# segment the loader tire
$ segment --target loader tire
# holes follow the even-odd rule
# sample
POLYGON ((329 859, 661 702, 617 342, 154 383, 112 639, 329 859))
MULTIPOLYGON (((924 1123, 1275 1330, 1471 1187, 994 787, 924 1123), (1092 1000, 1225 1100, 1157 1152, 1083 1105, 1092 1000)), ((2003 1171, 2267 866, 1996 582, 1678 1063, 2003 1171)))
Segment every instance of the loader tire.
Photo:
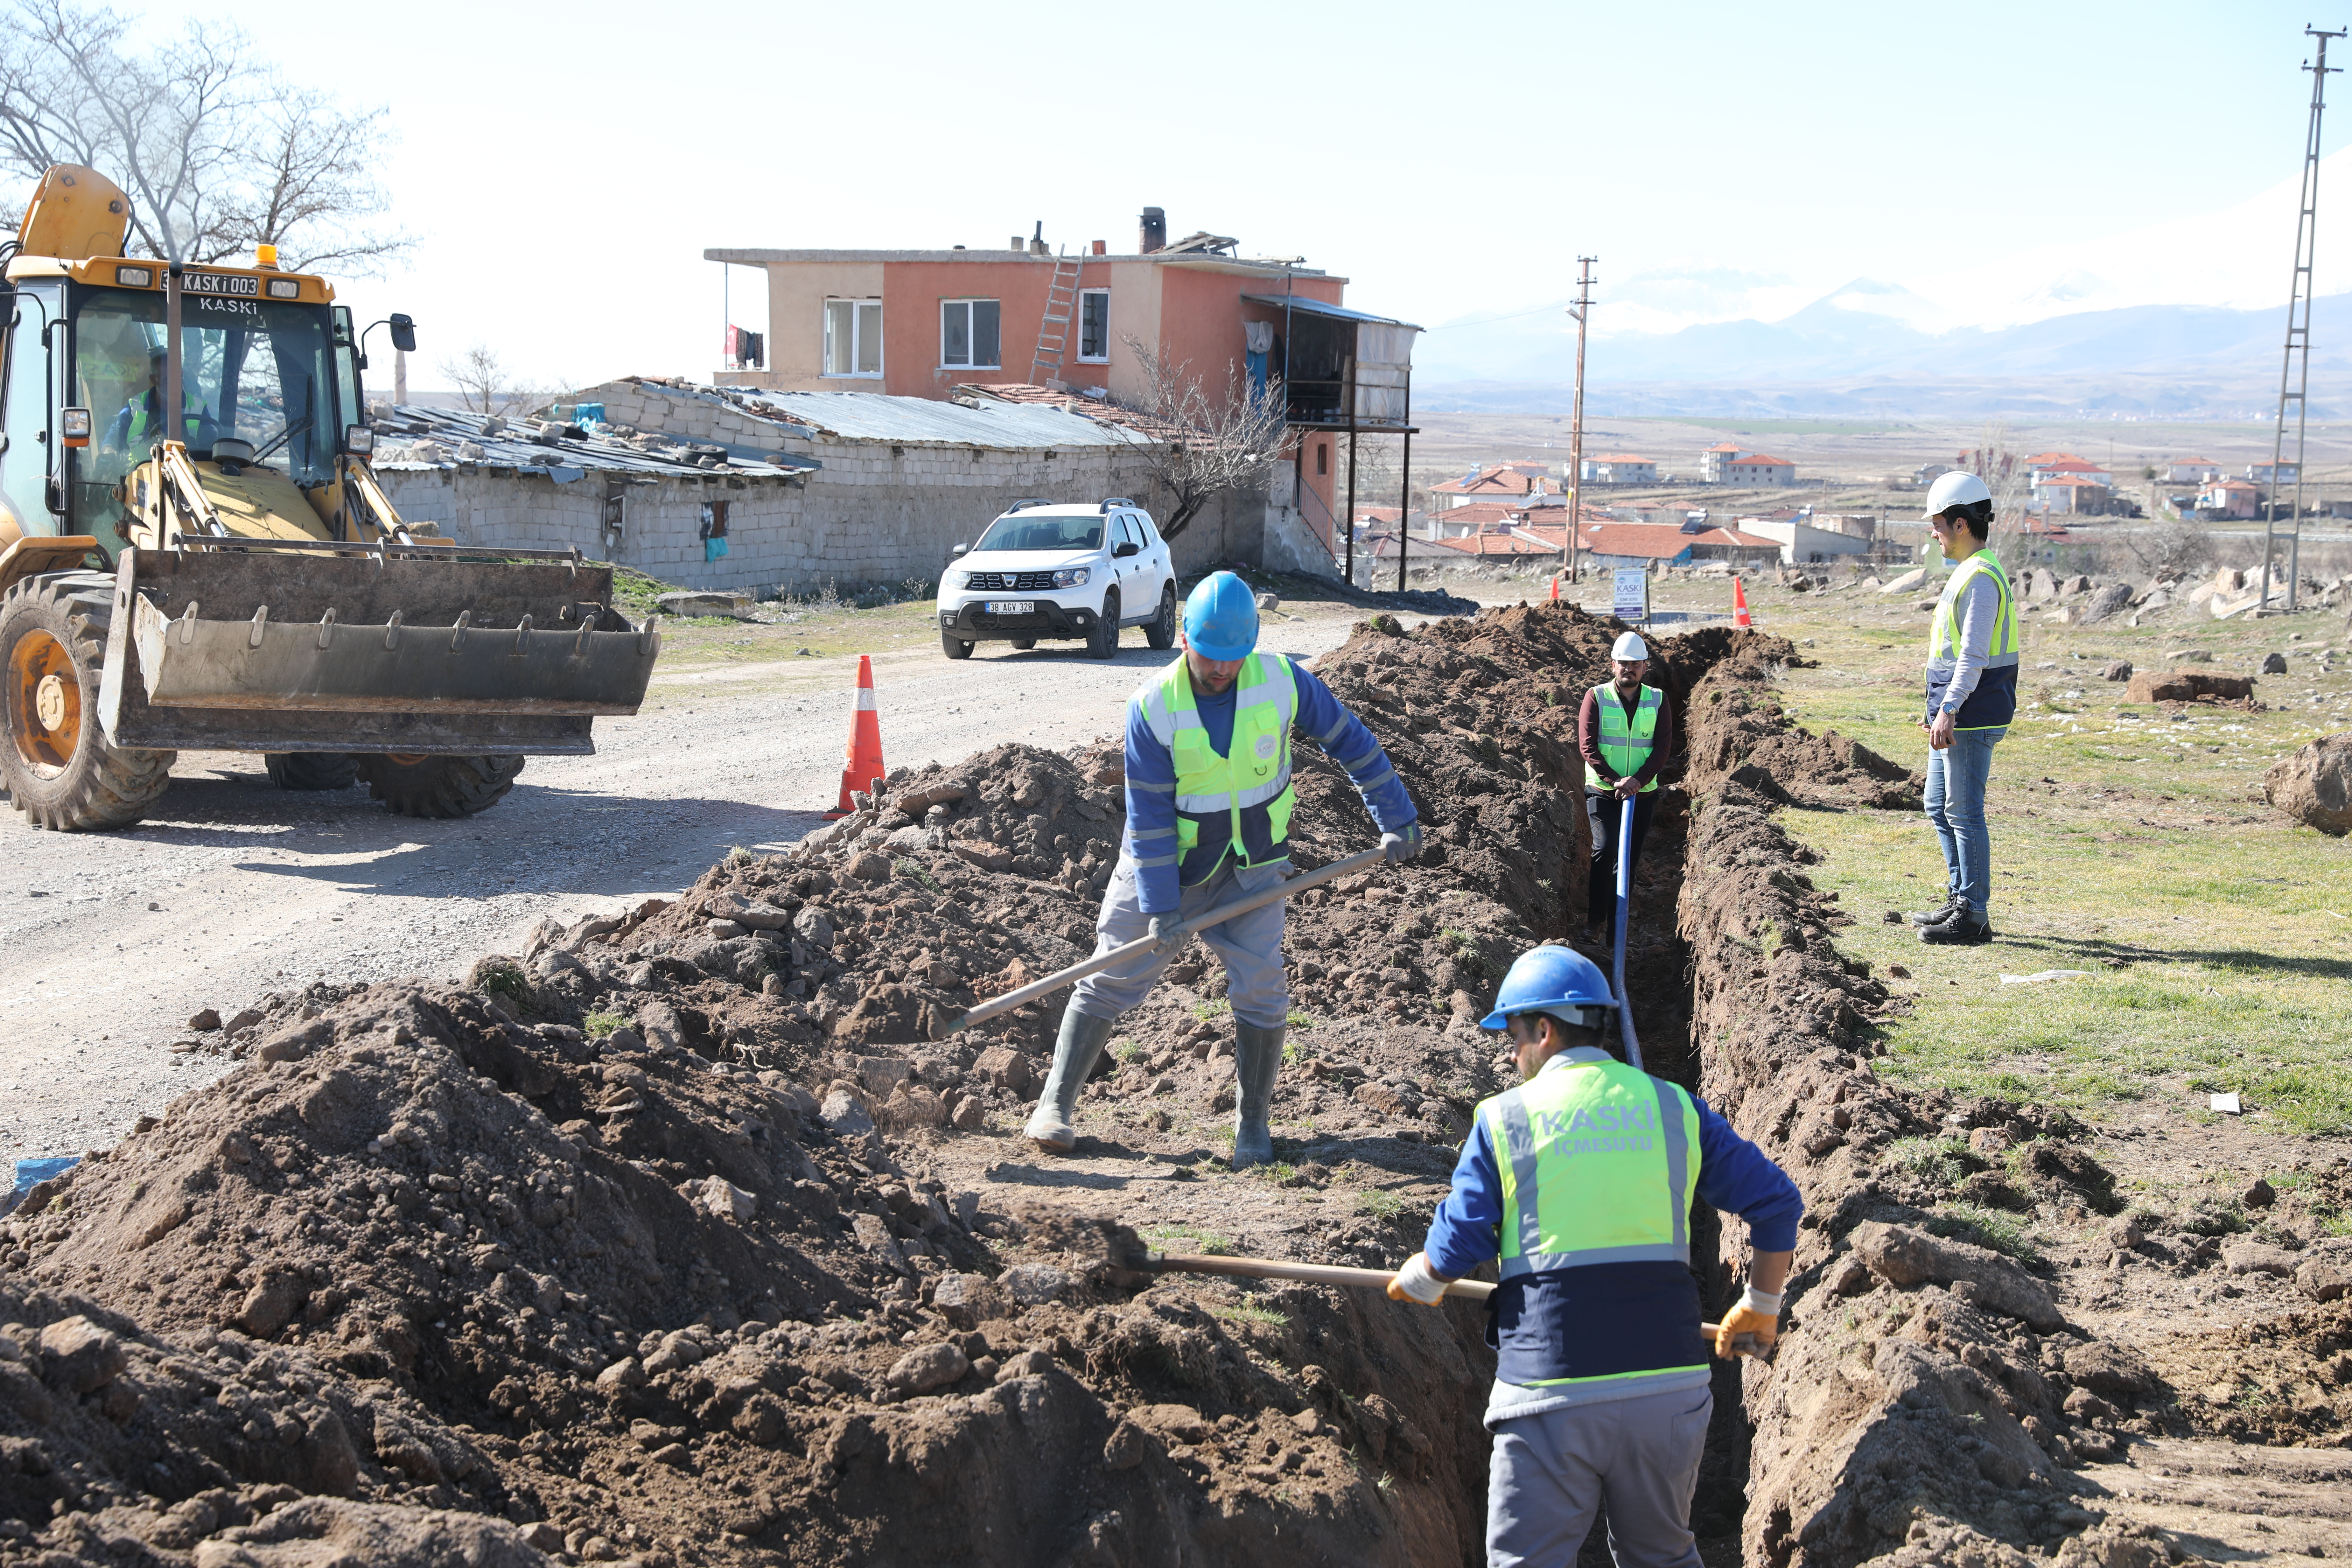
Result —
POLYGON ((352 754, 331 752, 268 753, 264 759, 269 778, 281 790, 305 792, 342 790, 351 787, 357 780, 357 761, 352 754))
POLYGON ((520 756, 404 756, 394 754, 361 754, 354 758, 359 777, 368 784, 372 796, 395 814, 425 818, 451 818, 472 816, 491 807, 511 789, 527 759, 520 756))
POLYGON ((98 718, 110 584, 80 583, 72 574, 27 579, 0 598, 0 682, 5 682, 5 741, 0 742, 0 779, 11 802, 32 826, 60 831, 104 830, 138 823, 167 786, 175 752, 117 748, 106 737, 98 718))

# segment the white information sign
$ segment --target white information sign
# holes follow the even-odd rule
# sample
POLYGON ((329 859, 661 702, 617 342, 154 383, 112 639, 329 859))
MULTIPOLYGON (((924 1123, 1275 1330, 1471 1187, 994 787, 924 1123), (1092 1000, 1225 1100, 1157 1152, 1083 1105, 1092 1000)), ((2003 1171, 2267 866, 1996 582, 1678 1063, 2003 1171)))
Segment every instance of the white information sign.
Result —
POLYGON ((1644 568, 1620 568, 1613 570, 1613 614, 1617 618, 1630 622, 1645 622, 1649 617, 1649 574, 1644 568))

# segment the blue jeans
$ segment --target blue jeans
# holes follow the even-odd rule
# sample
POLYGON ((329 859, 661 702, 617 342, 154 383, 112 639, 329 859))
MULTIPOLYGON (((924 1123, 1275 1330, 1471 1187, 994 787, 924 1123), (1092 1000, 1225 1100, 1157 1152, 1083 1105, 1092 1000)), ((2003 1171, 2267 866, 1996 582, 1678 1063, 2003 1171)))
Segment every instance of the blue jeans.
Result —
POLYGON ((1964 901, 1971 912, 1981 918, 1987 910, 1990 883, 1990 847, 1984 810, 1985 793, 1995 746, 2006 733, 2006 727, 1955 731, 1952 747, 1940 751, 1931 749, 1926 773, 1925 810, 1937 836, 1948 873, 1948 892, 1964 901))

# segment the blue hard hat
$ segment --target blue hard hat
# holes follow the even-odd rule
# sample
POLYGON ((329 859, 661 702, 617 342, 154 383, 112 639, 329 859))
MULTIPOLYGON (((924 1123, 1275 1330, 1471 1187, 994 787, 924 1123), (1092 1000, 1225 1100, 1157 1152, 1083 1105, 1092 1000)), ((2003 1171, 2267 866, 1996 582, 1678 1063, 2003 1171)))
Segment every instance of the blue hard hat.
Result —
POLYGON ((1200 581, 1187 599, 1183 618, 1183 629, 1188 647, 1214 661, 1242 660, 1253 651, 1259 634, 1259 617, 1254 593, 1234 573, 1220 571, 1200 581))
POLYGON ((1599 1019, 1583 1016, 1583 1009, 1612 1009, 1616 1004, 1606 978, 1597 964, 1566 946, 1548 944, 1528 951, 1513 963, 1498 991, 1495 1010, 1480 1023, 1487 1030, 1505 1029, 1511 1016, 1533 1012, 1549 1013, 1587 1027, 1599 1027, 1599 1019))

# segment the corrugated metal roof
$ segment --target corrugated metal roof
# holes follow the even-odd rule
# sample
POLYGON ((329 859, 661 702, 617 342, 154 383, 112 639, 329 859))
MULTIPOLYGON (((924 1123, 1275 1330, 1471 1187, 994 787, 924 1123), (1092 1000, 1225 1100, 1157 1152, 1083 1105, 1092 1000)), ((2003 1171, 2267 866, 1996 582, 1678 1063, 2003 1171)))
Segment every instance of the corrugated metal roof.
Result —
POLYGON ((1244 294, 1244 301, 1311 314, 1370 324, 1402 327, 1417 332, 1425 330, 1416 325, 1295 295, 1285 296, 1244 294))
POLYGON ((610 437, 536 437, 533 421, 506 418, 499 434, 484 434, 492 416, 474 412, 414 405, 395 405, 376 415, 370 423, 379 437, 382 468, 415 468, 491 467, 545 471, 555 483, 570 483, 592 471, 624 472, 667 478, 721 476, 751 479, 796 479, 823 467, 813 459, 785 456, 777 461, 749 461, 731 456, 716 468, 694 463, 690 447, 670 447, 660 452, 642 450, 610 437), (433 456, 417 451, 429 442, 433 456))
POLYGON ((1058 408, 1012 403, 989 403, 975 406, 919 398, 865 393, 765 392, 726 400, 748 413, 761 415, 765 407, 790 419, 842 438, 1026 448, 1066 447, 1150 445, 1149 438, 1118 426, 1097 422, 1058 408))

